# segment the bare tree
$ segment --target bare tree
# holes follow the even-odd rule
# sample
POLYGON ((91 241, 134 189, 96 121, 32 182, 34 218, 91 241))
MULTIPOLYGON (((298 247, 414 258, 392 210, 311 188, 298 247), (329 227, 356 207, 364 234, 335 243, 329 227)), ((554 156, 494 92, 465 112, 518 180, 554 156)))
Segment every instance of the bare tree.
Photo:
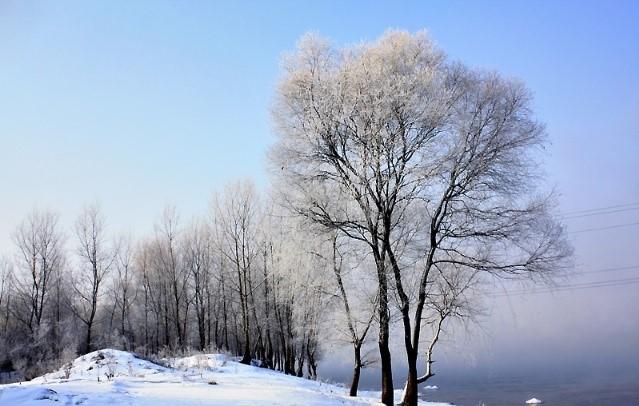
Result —
POLYGON ((151 287, 150 275, 151 269, 151 248, 149 242, 143 242, 138 245, 134 257, 135 265, 134 269, 135 273, 135 284, 142 287, 142 298, 143 308, 142 310, 144 322, 144 339, 143 343, 147 352, 151 349, 157 350, 157 345, 152 345, 157 342, 157 334, 153 335, 149 330, 149 316, 155 318, 157 328, 159 317, 159 312, 152 312, 152 304, 156 303, 153 299, 153 291, 151 287))
POLYGON ((273 303, 283 370, 287 374, 303 376, 303 370, 306 363, 308 376, 314 379, 317 375, 317 363, 321 356, 319 347, 323 339, 320 333, 326 330, 325 322, 332 297, 326 294, 331 273, 326 271, 330 266, 330 262, 318 254, 324 242, 295 218, 280 218, 280 227, 271 235, 279 240, 273 246, 272 253, 276 259, 271 267, 271 271, 274 278, 271 284, 274 295, 273 303))
MULTIPOLYGON (((326 260, 330 265, 338 291, 337 296, 341 302, 342 311, 345 317, 346 333, 349 343, 353 348, 353 375, 349 392, 349 396, 357 396, 361 370, 368 365, 369 360, 362 356, 362 348, 364 345, 371 327, 375 319, 377 305, 376 300, 358 298, 360 302, 364 302, 364 309, 359 311, 353 306, 354 299, 357 299, 352 289, 348 289, 345 280, 344 264, 345 260, 343 251, 346 247, 340 247, 339 236, 338 232, 333 231, 329 233, 328 245, 330 254, 326 255, 316 254, 326 260), (363 319, 357 316, 363 313, 363 319)), ((360 286, 360 291, 366 290, 361 285, 364 280, 361 275, 357 275, 356 277, 360 286)), ((350 246, 350 250, 354 251, 354 247, 350 246)))
POLYGON ((0 257, 0 307, 3 317, 0 317, 0 336, 5 337, 8 329, 10 312, 9 310, 11 303, 11 292, 10 290, 12 283, 13 276, 12 267, 9 261, 5 257, 0 257))
POLYGON ((195 221, 186 232, 183 243, 184 266, 188 269, 191 274, 192 287, 195 304, 195 309, 199 342, 199 349, 203 350, 207 347, 207 342, 210 332, 207 326, 207 318, 210 317, 209 312, 210 275, 213 261, 212 252, 212 237, 209 228, 206 223, 195 221))
POLYGON ((223 195, 216 198, 213 203, 215 224, 219 248, 227 260, 232 263, 236 271, 235 288, 239 296, 244 344, 242 363, 249 364, 252 357, 251 339, 252 295, 252 274, 251 269, 257 254, 257 244, 256 240, 257 232, 257 198, 252 183, 246 182, 238 182, 226 187, 223 195))
MULTIPOLYGON (((163 213, 161 221, 156 227, 156 237, 157 253, 155 257, 162 280, 168 285, 168 291, 164 296, 165 317, 168 317, 168 308, 170 308, 177 339, 177 346, 180 350, 185 348, 186 340, 186 323, 188 319, 188 313, 190 302, 188 295, 188 283, 189 273, 182 263, 178 238, 179 230, 179 217, 174 207, 166 207, 163 213)), ((168 325, 167 330, 166 334, 168 335, 168 325)))
POLYGON ((26 302, 26 314, 19 317, 32 333, 36 333, 40 327, 50 294, 50 287, 56 273, 60 271, 63 261, 62 234, 58 227, 58 217, 55 213, 33 211, 20 225, 13 236, 19 252, 18 263, 23 271, 24 277, 20 278, 17 286, 22 300, 26 302))
POLYGON ((261 233, 261 248, 262 270, 263 284, 262 295, 264 328, 264 351, 263 358, 268 368, 274 368, 275 347, 274 349, 272 325, 274 324, 274 317, 275 303, 272 303, 272 283, 277 260, 275 257, 275 251, 274 230, 279 219, 274 212, 275 207, 271 200, 266 206, 260 229, 261 233))
MULTIPOLYGON (((468 322, 475 319, 481 310, 476 296, 480 283, 480 271, 449 265, 457 268, 450 272, 444 272, 438 268, 428 283, 427 299, 424 306, 425 310, 423 314, 422 323, 431 333, 427 341, 424 356, 425 372, 417 378, 418 384, 424 383, 435 375, 433 368, 434 360, 433 356, 435 348, 444 332, 444 326, 454 321, 468 322)), ((405 385, 401 401, 405 401, 407 385, 405 385)))
POLYGON ((382 376, 382 403, 393 405, 391 358, 389 347, 389 287, 397 293, 408 371, 404 404, 417 404, 417 363, 424 311, 428 297, 431 270, 446 264, 497 274, 543 274, 562 267, 569 252, 560 226, 551 218, 549 198, 534 199, 535 163, 530 152, 544 143, 543 127, 532 118, 527 90, 517 82, 506 80, 493 73, 476 72, 446 60, 424 33, 413 35, 403 32, 388 32, 377 42, 343 50, 333 50, 325 41, 307 35, 288 61, 274 110, 279 140, 272 154, 275 171, 287 185, 285 193, 290 206, 309 219, 368 245, 375 262, 379 293, 379 342, 382 376), (347 200, 337 207, 331 200, 330 195, 347 200))
MULTIPOLYGON (((369 316, 365 317, 363 321, 358 321, 351 306, 343 279, 343 254, 339 251, 337 234, 334 234, 332 240, 332 255, 333 269, 347 320, 347 325, 350 336, 350 340, 353 347, 354 355, 354 369, 349 394, 351 396, 357 396, 361 369, 366 367, 366 360, 362 358, 362 347, 366 340, 369 330, 373 323, 375 315, 375 311, 371 311, 369 316)), ((372 301, 373 309, 376 307, 375 301, 372 301)))
POLYGON ((129 237, 121 237, 117 244, 115 256, 115 270, 113 291, 116 305, 119 309, 120 327, 120 334, 125 338, 125 349, 129 349, 134 340, 134 330, 131 323, 130 314, 130 310, 136 298, 137 292, 134 284, 135 279, 133 251, 129 237))
POLYGON ((105 234, 105 220, 97 204, 85 208, 76 222, 76 233, 79 245, 77 253, 80 259, 79 268, 74 278, 73 285, 76 296, 72 307, 75 314, 86 326, 86 334, 84 344, 84 352, 90 352, 93 348, 92 332, 98 307, 101 285, 113 265, 115 258, 113 251, 108 245, 105 234))

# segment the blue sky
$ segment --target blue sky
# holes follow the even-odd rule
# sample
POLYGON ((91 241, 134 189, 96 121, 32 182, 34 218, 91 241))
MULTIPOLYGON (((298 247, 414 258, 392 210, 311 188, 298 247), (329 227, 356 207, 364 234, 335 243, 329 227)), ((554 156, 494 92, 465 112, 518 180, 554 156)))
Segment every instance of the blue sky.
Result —
MULTIPOLYGON (((292 49, 303 32, 314 31, 341 45, 376 39, 385 29, 427 30, 452 59, 524 80, 534 93, 537 116, 547 124, 550 140, 545 166, 549 184, 561 192, 560 209, 567 212, 639 201, 639 2, 573 1, 419 2, 240 2, 117 1, 99 2, 47 1, 1 1, 0 5, 0 253, 11 253, 10 233, 33 206, 58 211, 71 238, 71 224, 83 205, 99 201, 114 232, 148 233, 165 204, 176 204, 185 219, 206 210, 211 193, 236 177, 253 177, 260 186, 266 186, 265 153, 273 139, 268 113, 282 53, 292 49)), ((575 238, 578 263, 591 267, 639 263, 634 248, 639 240, 638 227, 617 233, 575 238)), ((586 220, 568 226, 580 229, 606 224, 639 221, 639 212, 586 220)), ((639 338, 639 327, 636 322, 622 331, 628 341, 639 338)), ((575 337, 589 332, 585 317, 576 328, 575 337)), ((620 311, 609 304, 602 311, 620 311)))

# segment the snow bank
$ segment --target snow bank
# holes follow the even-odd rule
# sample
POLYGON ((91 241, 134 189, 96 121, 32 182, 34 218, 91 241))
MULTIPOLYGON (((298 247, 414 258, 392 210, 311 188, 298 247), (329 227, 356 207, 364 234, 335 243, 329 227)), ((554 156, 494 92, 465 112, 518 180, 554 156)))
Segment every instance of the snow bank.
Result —
MULTIPOLYGON (((187 406, 196 405, 281 405, 285 406, 300 405, 323 406, 352 405, 378 405, 379 394, 364 392, 362 397, 350 398, 346 388, 286 375, 262 368, 240 364, 228 356, 217 354, 205 354, 165 360, 168 367, 141 359, 130 353, 111 349, 106 349, 83 355, 59 370, 42 376, 31 381, 18 384, 0 385, 0 405, 41 406, 67 404, 77 404, 104 405, 121 404, 149 406, 178 404, 187 406)), ((420 404, 432 406, 443 404, 421 402, 420 404)))
POLYGON ((149 375, 168 372, 167 368, 149 361, 144 360, 131 353, 123 351, 111 349, 105 349, 86 354, 76 359, 70 364, 61 368, 57 371, 42 376, 30 381, 36 383, 59 382, 70 380, 108 380, 117 376, 142 377, 149 375))

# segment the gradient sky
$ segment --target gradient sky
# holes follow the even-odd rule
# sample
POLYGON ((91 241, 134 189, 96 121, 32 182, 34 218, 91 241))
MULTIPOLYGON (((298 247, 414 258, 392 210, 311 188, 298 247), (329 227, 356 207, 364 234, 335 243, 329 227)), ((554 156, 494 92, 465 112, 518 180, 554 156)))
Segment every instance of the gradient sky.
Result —
MULTIPOLYGON (((0 253, 10 255, 13 249, 9 234, 33 207, 56 210, 71 236, 71 224, 83 205, 99 201, 114 232, 148 233, 165 204, 175 204, 185 219, 206 210, 211 193, 230 179, 252 176, 261 187, 266 187, 265 152, 274 141, 268 114, 282 53, 292 49, 303 32, 315 31, 342 45, 375 39, 389 28, 426 29, 451 58, 522 79, 534 91, 537 117, 546 123, 550 139, 545 165, 549 185, 560 192, 560 209, 564 213, 639 201, 639 2, 572 1, 430 2, 257 2, 239 3, 139 1, 1 1, 0 7, 0 253)), ((492 316, 469 337, 447 343, 449 364, 460 370, 564 368, 587 371, 604 362, 621 371, 639 362, 639 297, 639 284, 617 287, 495 299, 492 316)), ((639 227, 570 234, 576 249, 577 271, 639 264, 639 227)), ((639 221, 639 210, 565 221, 570 231, 639 221)), ((572 282, 639 277, 636 269, 576 277, 572 282)))

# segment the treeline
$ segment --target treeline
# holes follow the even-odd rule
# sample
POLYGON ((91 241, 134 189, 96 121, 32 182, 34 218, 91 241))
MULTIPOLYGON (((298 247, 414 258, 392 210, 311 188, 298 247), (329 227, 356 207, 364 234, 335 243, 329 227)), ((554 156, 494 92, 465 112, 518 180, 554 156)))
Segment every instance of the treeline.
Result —
POLYGON ((331 289, 322 268, 333 267, 322 256, 322 238, 311 238, 292 217, 275 213, 276 206, 259 198, 250 182, 239 182, 231 185, 213 199, 210 214, 187 222, 182 221, 175 208, 167 208, 156 223, 153 235, 133 242, 132 238, 111 235, 105 216, 96 205, 88 207, 80 215, 71 234, 61 229, 58 215, 47 211, 33 211, 12 235, 16 249, 14 255, 3 260, 0 270, 0 358, 6 371, 15 367, 28 379, 60 365, 76 355, 105 347, 116 347, 144 354, 177 354, 188 350, 221 351, 241 355, 244 363, 256 362, 263 366, 299 376, 317 377, 322 327, 335 296, 326 293, 331 289))

